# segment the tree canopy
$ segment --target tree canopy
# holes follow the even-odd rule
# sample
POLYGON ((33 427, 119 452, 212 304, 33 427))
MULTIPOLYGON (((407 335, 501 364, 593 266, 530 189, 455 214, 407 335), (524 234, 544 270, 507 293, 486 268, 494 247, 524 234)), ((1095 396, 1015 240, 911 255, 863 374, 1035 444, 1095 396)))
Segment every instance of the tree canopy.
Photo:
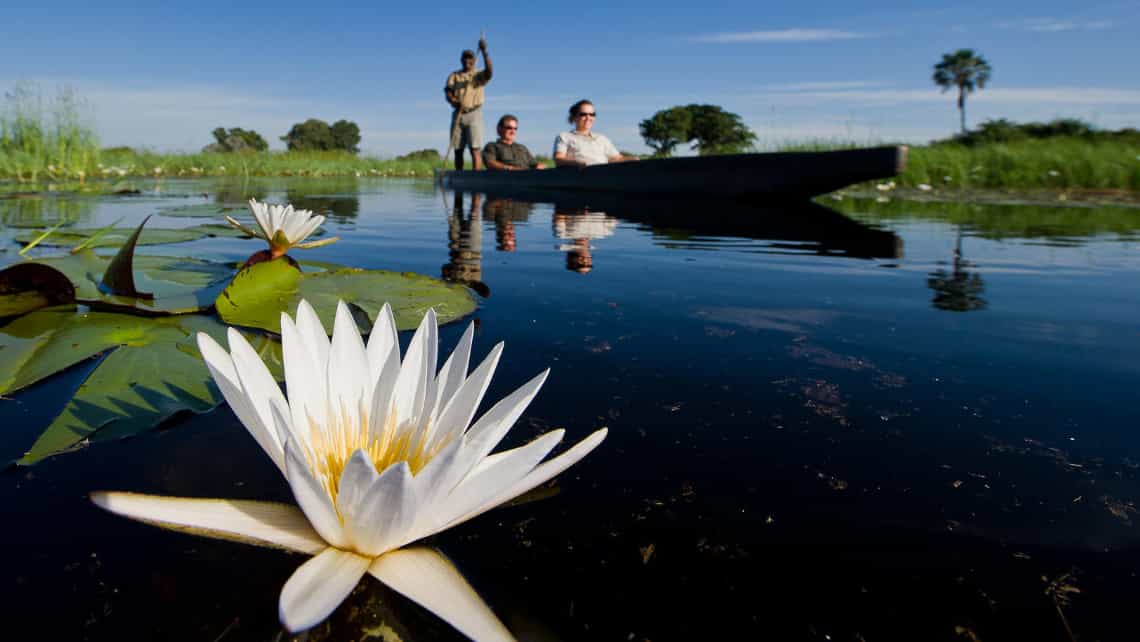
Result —
POLYGON ((966 133, 965 101, 968 94, 984 88, 990 77, 992 69, 983 56, 971 49, 960 49, 952 53, 943 54, 941 61, 934 65, 933 82, 942 88, 944 92, 954 87, 958 87, 958 98, 957 103, 960 114, 961 132, 966 133))
POLYGON ((205 147, 202 151, 211 152, 230 152, 263 151, 268 150, 268 144, 260 134, 253 130, 245 130, 241 128, 231 128, 217 127, 212 132, 215 142, 205 147))
POLYGON ((309 119, 301 123, 294 124, 288 133, 281 137, 290 151, 301 151, 316 150, 320 151, 335 150, 342 150, 354 154, 359 151, 358 145, 361 139, 359 128, 355 123, 343 119, 336 122, 331 126, 323 120, 315 119, 309 119))
POLYGON ((756 142, 756 135, 745 125, 737 114, 725 111, 720 106, 691 104, 659 111, 639 124, 640 132, 647 145, 655 150, 655 155, 665 157, 670 156, 678 145, 689 142, 702 156, 707 155, 744 152, 756 142))

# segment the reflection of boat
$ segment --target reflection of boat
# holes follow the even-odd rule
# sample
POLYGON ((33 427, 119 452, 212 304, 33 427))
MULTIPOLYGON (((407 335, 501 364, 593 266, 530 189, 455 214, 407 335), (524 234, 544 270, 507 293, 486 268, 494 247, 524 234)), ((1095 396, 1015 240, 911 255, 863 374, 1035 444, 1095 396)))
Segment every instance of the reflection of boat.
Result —
POLYGON ((463 190, 482 190, 492 188, 550 189, 630 194, 677 195, 683 194, 738 198, 759 197, 776 198, 805 198, 829 192, 854 183, 896 175, 906 166, 907 148, 899 146, 819 152, 791 152, 659 159, 576 168, 568 167, 510 172, 480 171, 451 171, 442 173, 444 187, 463 190))
POLYGON ((773 240, 777 249, 782 241, 789 243, 789 249, 860 258, 898 258, 902 256, 902 240, 892 232, 867 226, 829 208, 810 201, 795 201, 764 205, 722 199, 648 198, 625 198, 617 195, 529 190, 508 190, 512 198, 537 202, 555 203, 555 211, 563 213, 604 211, 608 216, 642 225, 656 235, 677 238, 696 236, 721 236, 773 240))

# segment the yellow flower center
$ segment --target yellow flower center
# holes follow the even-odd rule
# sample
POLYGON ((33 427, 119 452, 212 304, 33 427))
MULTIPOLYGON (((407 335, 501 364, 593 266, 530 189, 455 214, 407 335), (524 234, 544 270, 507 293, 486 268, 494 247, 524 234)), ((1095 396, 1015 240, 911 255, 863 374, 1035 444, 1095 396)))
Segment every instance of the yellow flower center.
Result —
POLYGON ((369 430, 369 412, 362 407, 358 413, 350 413, 343 405, 328 414, 328 421, 322 425, 309 416, 310 449, 305 452, 306 462, 335 504, 339 490, 339 482, 347 462, 357 450, 362 450, 378 471, 382 472, 392 465, 402 461, 407 462, 414 476, 436 455, 446 446, 451 438, 443 438, 429 449, 426 437, 431 431, 416 431, 411 425, 397 426, 395 412, 388 412, 379 430, 369 430))

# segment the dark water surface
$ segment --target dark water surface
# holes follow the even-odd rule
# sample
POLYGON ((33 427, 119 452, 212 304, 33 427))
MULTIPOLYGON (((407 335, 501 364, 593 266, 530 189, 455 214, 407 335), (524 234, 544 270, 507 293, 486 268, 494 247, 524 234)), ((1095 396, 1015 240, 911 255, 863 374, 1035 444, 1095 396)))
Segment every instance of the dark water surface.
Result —
MULTIPOLYGON (((457 564, 521 640, 1133 640, 1139 636, 1132 610, 1140 597, 1137 468, 1140 464, 1140 216, 1136 211, 826 201, 870 228, 822 206, 754 210, 724 203, 616 202, 536 204, 438 192, 425 181, 296 179, 252 184, 168 181, 137 196, 0 200, 5 224, 50 225, 61 217, 94 227, 124 217, 123 226, 170 205, 236 201, 249 194, 323 211, 341 242, 297 256, 361 267, 411 271, 463 281, 481 293, 475 359, 505 340, 505 354, 487 399, 497 400, 548 365, 553 375, 508 440, 512 446, 554 427, 565 427, 571 444, 602 425, 611 429, 603 446, 562 476, 544 499, 496 510, 430 540, 457 564)), ((91 489, 114 489, 208 497, 290 500, 285 482, 227 408, 125 440, 99 444, 0 475, 5 561, 0 594, 11 639, 172 640, 281 640, 276 599, 301 557, 164 531, 100 512, 85 499, 91 489)), ((430 615, 368 578, 312 639, 393 640, 434 640, 457 635, 430 615)), ((0 402, 0 453, 7 462, 25 451, 86 373, 82 366, 0 402)), ((255 241, 209 239, 139 251, 238 260, 259 248, 255 241)), ((443 349, 449 352, 467 322, 442 328, 443 349)), ((151 226, 179 227, 208 221, 155 217, 151 226)), ((18 260, 8 227, 0 264, 18 260)))

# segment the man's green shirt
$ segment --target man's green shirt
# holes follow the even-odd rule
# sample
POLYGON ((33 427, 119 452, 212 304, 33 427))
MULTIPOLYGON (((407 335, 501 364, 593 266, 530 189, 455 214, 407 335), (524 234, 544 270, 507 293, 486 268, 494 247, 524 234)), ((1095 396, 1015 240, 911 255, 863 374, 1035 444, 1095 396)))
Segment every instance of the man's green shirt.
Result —
POLYGON ((534 168, 538 164, 534 157, 524 145, 517 143, 509 145, 497 141, 486 144, 482 151, 484 162, 489 159, 493 159, 510 166, 528 168, 534 168))

